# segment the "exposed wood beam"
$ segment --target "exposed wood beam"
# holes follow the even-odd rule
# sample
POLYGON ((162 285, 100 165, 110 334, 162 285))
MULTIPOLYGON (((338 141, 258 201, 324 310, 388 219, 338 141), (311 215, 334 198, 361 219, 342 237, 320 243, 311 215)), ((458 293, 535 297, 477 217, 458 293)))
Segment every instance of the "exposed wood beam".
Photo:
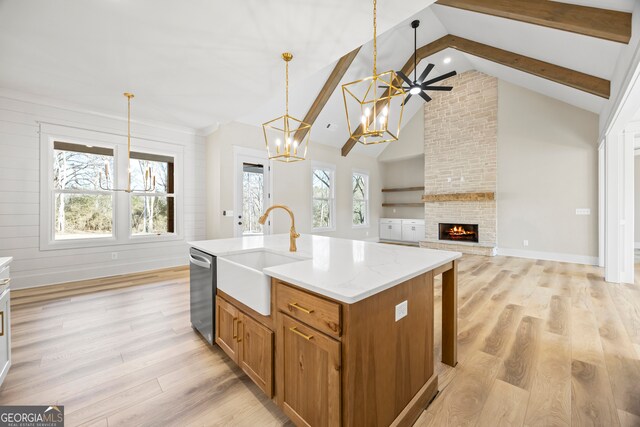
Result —
MULTIPOLYGON (((306 115, 303 121, 311 125, 313 124, 328 101, 353 61, 356 57, 361 47, 358 47, 340 58, 306 115)), ((309 129, 303 129, 295 133, 293 140, 302 141, 309 129)))
MULTIPOLYGON (((451 48, 512 68, 607 99, 610 95, 610 82, 604 79, 511 52, 452 35, 447 35, 418 49, 417 54, 418 62, 430 56, 447 48, 451 48)), ((342 147, 342 156, 347 156, 357 142, 349 138, 342 147)), ((403 66, 402 70, 407 76, 414 70, 413 54, 403 66)))
POLYGON ((438 0, 437 4, 519 21, 589 36, 622 43, 629 43, 631 36, 631 13, 597 8, 546 0, 438 0))
POLYGON ((459 37, 454 36, 450 36, 449 46, 457 50, 506 66, 540 77, 607 99, 610 97, 610 82, 607 80, 563 67, 483 44, 459 37))

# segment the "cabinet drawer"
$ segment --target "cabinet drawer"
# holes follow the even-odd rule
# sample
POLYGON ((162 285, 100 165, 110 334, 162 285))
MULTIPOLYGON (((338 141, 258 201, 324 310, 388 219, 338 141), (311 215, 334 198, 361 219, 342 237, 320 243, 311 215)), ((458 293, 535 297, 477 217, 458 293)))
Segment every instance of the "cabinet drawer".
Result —
POLYGON ((341 305, 286 285, 282 282, 277 282, 277 309, 313 327, 322 332, 335 336, 340 336, 342 327, 341 322, 341 305))

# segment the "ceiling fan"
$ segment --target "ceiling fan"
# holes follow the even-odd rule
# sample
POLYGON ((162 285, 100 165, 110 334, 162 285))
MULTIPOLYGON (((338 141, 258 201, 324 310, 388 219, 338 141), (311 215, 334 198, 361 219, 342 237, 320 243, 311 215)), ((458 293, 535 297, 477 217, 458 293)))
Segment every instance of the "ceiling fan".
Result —
MULTIPOLYGON (((403 88, 408 94, 404 100, 403 104, 404 106, 413 95, 420 95, 427 103, 433 99, 425 92, 429 90, 436 91, 450 91, 454 88, 450 86, 432 86, 436 83, 456 75, 456 71, 452 71, 435 78, 425 81, 426 78, 436 65, 430 62, 418 78, 417 75, 417 29, 420 23, 419 19, 411 22, 411 26, 414 30, 414 77, 413 81, 400 70, 396 74, 401 77, 408 86, 403 86, 403 88)), ((380 86, 385 89, 389 86, 380 86)))

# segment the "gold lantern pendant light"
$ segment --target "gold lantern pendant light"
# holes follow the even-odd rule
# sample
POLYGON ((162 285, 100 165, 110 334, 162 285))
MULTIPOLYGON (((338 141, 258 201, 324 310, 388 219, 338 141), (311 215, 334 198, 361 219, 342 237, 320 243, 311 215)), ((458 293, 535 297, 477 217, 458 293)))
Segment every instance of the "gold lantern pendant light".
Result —
POLYGON ((342 89, 350 139, 367 145, 394 141, 398 140, 404 107, 403 103, 406 94, 402 86, 402 82, 394 70, 377 74, 377 1, 373 0, 373 75, 366 78, 342 85, 342 89), (384 90, 379 94, 380 87, 384 90))
POLYGON ((126 92, 123 94, 127 99, 127 121, 128 125, 127 132, 127 146, 128 168, 128 174, 127 187, 122 189, 113 188, 109 186, 110 178, 109 164, 105 162, 104 179, 101 171, 100 175, 99 187, 103 190, 108 191, 133 193, 134 192, 154 192, 156 187, 156 176, 153 174, 150 166, 146 168, 143 177, 143 189, 132 189, 131 186, 131 99, 134 98, 134 94, 126 92), (106 182, 107 183, 103 183, 103 178, 106 182))
POLYGON ((288 81, 289 71, 289 63, 293 58, 292 53, 284 52, 282 57, 286 65, 286 102, 285 115, 279 117, 263 124, 263 129, 265 141, 269 159, 285 162, 293 162, 305 160, 306 158, 310 135, 311 125, 295 118, 289 115, 289 85, 288 81))

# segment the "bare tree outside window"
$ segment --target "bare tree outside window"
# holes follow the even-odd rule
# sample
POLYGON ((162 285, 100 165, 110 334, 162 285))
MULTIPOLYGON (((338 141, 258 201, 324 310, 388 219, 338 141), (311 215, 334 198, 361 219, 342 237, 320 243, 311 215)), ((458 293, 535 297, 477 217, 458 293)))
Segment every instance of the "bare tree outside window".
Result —
POLYGON ((264 167, 261 165, 256 165, 244 164, 243 167, 242 195, 243 199, 242 207, 243 223, 243 234, 247 235, 258 234, 263 234, 263 227, 258 221, 264 210, 264 167))
POLYGON ((331 228, 333 225, 333 182, 333 177, 334 173, 332 169, 313 168, 312 182, 313 212, 313 229, 331 228))
MULTIPOLYGON (((106 167, 113 171, 113 151, 109 149, 59 142, 54 142, 53 169, 53 181, 54 215, 55 228, 54 235, 56 240, 104 237, 111 237, 113 228, 113 199, 110 193, 100 188, 100 172, 104 173, 106 167)), ((103 182, 108 186, 112 182, 103 182)))
POLYGON ((173 181, 173 159, 169 158, 165 160, 164 156, 158 156, 142 153, 133 153, 130 161, 131 175, 131 187, 134 191, 131 195, 131 234, 136 236, 143 235, 161 235, 175 232, 173 181), (152 192, 144 192, 145 186, 145 174, 148 168, 152 169, 150 174, 156 178, 155 187, 152 192))
POLYGON ((352 177, 353 217, 353 225, 368 225, 368 176, 361 173, 354 173, 352 177))

